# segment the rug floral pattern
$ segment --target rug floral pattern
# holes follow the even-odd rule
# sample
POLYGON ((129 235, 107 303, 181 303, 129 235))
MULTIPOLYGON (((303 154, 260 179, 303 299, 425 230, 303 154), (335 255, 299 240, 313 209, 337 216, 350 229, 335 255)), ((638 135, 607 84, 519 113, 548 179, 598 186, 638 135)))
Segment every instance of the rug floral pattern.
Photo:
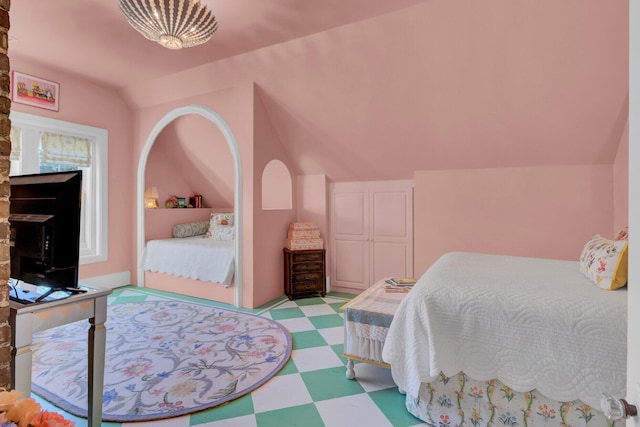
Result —
MULTIPOLYGON (((241 396, 257 388, 278 372, 291 356, 291 339, 287 329, 273 320, 242 312, 180 301, 147 301, 109 305, 108 310, 103 407, 103 420, 116 422, 152 420, 173 417, 213 407, 241 396)), ((34 334, 33 391, 72 414, 87 417, 87 321, 82 321, 34 334)))

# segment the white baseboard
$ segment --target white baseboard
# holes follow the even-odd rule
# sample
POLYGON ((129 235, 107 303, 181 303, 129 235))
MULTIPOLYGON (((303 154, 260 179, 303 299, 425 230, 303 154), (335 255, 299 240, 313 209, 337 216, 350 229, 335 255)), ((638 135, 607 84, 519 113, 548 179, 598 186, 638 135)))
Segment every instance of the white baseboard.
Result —
POLYGON ((96 276, 87 278, 79 279, 79 283, 103 288, 113 289, 121 286, 125 286, 131 284, 131 273, 128 271, 121 272, 100 276, 96 276))

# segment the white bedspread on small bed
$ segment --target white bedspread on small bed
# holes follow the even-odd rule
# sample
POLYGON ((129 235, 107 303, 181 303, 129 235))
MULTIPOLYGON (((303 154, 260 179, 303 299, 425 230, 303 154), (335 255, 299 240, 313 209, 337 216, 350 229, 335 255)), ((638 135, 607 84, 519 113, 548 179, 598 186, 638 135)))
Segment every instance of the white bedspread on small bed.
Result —
POLYGON ((235 246, 233 241, 220 241, 200 236, 192 236, 194 237, 161 239, 148 241, 142 255, 141 268, 146 271, 158 272, 203 281, 218 282, 230 287, 233 278, 235 266, 235 246))
POLYGON ((549 398, 560 401, 580 400, 597 408, 603 392, 624 396, 626 387, 627 288, 614 291, 601 290, 580 272, 578 262, 468 253, 450 253, 444 255, 429 268, 401 303, 393 319, 383 350, 383 359, 390 364, 394 381, 409 394, 417 397, 420 384, 432 381, 442 372, 449 377, 462 371, 472 378, 479 380, 498 379, 516 391, 537 390, 549 398))

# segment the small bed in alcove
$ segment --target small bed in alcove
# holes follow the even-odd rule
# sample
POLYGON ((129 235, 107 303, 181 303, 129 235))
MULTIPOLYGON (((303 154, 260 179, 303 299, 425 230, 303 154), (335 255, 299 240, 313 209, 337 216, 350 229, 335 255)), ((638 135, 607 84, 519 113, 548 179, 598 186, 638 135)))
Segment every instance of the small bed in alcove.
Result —
POLYGON ((235 229, 233 225, 233 213, 220 213, 213 209, 209 220, 178 224, 173 227, 173 237, 147 240, 139 267, 144 271, 145 287, 234 304, 233 283, 235 268, 235 229))
POLYGON ((150 288, 242 306, 242 301, 241 219, 237 213, 241 210, 239 168, 237 145, 226 124, 216 113, 203 107, 188 106, 171 111, 154 127, 141 154, 138 172, 138 227, 138 284, 150 288), (204 207, 200 208, 166 208, 164 202, 172 196, 185 197, 187 201, 194 194, 202 194, 204 207), (144 209, 144 191, 147 186, 157 187, 158 197, 158 209, 144 209), (215 216, 211 213, 230 215, 233 220, 224 224, 224 239, 214 229, 215 216), (214 208, 210 206, 224 206, 224 208, 214 208))

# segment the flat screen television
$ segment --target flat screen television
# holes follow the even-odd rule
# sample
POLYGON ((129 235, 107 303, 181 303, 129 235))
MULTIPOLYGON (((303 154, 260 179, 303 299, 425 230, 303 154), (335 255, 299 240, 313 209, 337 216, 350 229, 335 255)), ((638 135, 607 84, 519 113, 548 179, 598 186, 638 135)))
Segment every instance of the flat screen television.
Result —
POLYGON ((10 213, 9 217, 10 229, 10 297, 21 302, 37 302, 43 300, 54 292, 62 290, 69 294, 78 291, 78 278, 82 177, 82 171, 69 171, 15 176, 10 176, 10 213), (33 291, 33 287, 39 288, 37 293, 33 291))

